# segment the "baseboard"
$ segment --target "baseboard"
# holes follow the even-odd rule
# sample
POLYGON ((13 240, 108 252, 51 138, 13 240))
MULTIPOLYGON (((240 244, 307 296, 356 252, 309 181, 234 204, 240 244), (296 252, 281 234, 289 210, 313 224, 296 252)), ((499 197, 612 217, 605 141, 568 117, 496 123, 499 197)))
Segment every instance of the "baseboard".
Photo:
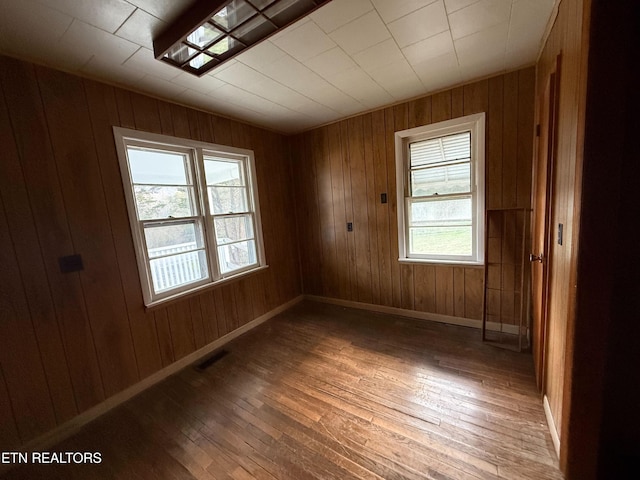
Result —
MULTIPOLYGON (((482 329, 482 321, 474 319, 431 313, 393 307, 339 299, 327 297, 311 295, 304 295, 305 299, 324 303, 376 312, 401 316, 453 325, 482 329)), ((518 325, 504 325, 494 322, 487 322, 487 330, 518 335, 518 325)))
MULTIPOLYGON (((91 421, 104 414, 173 374, 195 362, 234 339, 290 308, 302 300, 304 296, 300 295, 253 320, 207 345, 147 377, 139 382, 107 399, 103 402, 83 412, 77 416, 43 435, 25 444, 16 450, 22 452, 43 451, 76 433, 81 428, 91 421)), ((10 465, 0 465, 0 474, 4 473, 2 468, 10 465)))
POLYGON ((547 397, 545 394, 543 397, 543 404, 545 415, 554 446, 556 453, 559 459, 560 453, 560 441, 558 433, 555 422, 552 415, 549 402, 547 397))

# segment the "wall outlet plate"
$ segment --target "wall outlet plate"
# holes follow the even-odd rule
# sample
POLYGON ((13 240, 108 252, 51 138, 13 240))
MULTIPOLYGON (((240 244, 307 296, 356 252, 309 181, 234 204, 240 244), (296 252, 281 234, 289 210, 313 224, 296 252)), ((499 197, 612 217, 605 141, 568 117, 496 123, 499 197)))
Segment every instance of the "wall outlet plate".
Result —
POLYGON ((82 258, 80 254, 76 254, 72 255, 64 256, 59 258, 59 265, 61 273, 70 273, 84 270, 83 262, 82 258))

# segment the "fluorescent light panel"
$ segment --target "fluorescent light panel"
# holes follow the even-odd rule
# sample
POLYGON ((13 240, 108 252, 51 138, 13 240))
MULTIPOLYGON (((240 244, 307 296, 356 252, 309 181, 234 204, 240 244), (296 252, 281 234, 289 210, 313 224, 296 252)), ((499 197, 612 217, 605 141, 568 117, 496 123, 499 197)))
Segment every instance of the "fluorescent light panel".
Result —
POLYGON ((199 0, 172 25, 153 41, 155 58, 195 75, 200 76, 221 65, 241 52, 265 39, 330 1, 331 0, 225 0, 219 1, 199 0))

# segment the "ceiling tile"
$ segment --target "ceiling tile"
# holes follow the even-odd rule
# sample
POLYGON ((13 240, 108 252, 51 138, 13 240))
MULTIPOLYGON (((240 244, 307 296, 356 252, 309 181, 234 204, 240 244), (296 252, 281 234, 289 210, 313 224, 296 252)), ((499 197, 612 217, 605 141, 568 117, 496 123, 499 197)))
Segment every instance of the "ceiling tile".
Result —
POLYGON ((361 69, 356 67, 342 72, 328 79, 331 83, 342 91, 366 106, 369 106, 368 99, 373 98, 376 104, 380 98, 385 98, 389 104, 395 99, 361 69))
POLYGON ((454 47, 450 32, 448 30, 411 45, 402 49, 403 53, 411 65, 418 64, 425 61, 454 51, 454 47))
POLYGON ((94 56, 79 70, 84 74, 96 79, 103 79, 111 83, 129 86, 134 86, 146 75, 142 72, 125 68, 120 64, 115 62, 111 62, 98 56, 94 56))
POLYGON ((60 46, 69 54, 97 56, 104 60, 112 63, 121 64, 137 51, 139 46, 129 41, 113 35, 86 23, 76 20, 75 19, 71 25, 59 41, 60 46))
POLYGON ((326 78, 351 68, 357 67, 356 63, 338 46, 304 62, 305 65, 318 74, 326 78))
POLYGON ((296 92, 292 92, 293 94, 280 98, 276 103, 281 105, 294 111, 299 112, 318 117, 323 122, 340 117, 340 114, 334 110, 296 92))
POLYGON ((484 77, 491 76, 495 74, 504 73, 504 56, 500 60, 498 58, 484 62, 460 66, 461 82, 469 82, 484 77))
POLYGON ((179 102, 202 109, 208 109, 213 111, 220 115, 225 115, 234 118, 242 118, 263 125, 268 126, 269 118, 255 111, 239 105, 230 103, 224 99, 202 94, 191 90, 187 90, 178 95, 179 102))
POLYGON ((527 46, 520 50, 507 50, 505 54, 505 70, 511 70, 526 66, 529 66, 535 63, 539 52, 539 48, 535 46, 527 46))
POLYGON ((115 32, 135 10, 134 6, 124 0, 102 0, 98 1, 90 0, 79 1, 75 0, 36 0, 42 4, 74 17, 84 22, 111 33, 115 32))
MULTIPOLYGON (((553 2, 536 0, 521 0, 514 3, 512 9, 510 23, 509 34, 507 42, 507 51, 527 50, 527 48, 535 45, 537 51, 541 45, 542 37, 545 31, 549 17, 553 8, 553 2)), ((533 60, 529 57, 529 61, 533 60)))
POLYGON ((449 26, 443 2, 438 1, 399 19, 389 24, 388 26, 399 47, 404 47, 433 36, 444 31, 448 30, 449 26))
POLYGON ((254 69, 240 62, 236 62, 236 63, 225 69, 219 72, 215 70, 212 71, 210 75, 223 81, 223 82, 235 85, 241 88, 245 88, 266 78, 263 74, 258 72, 254 69))
POLYGON ((223 71, 228 68, 230 68, 238 62, 235 58, 231 58, 222 64, 215 68, 215 69, 208 73, 208 75, 213 75, 213 72, 217 73, 221 73, 223 71))
POLYGON ((385 23, 389 23, 413 12, 427 5, 442 0, 372 0, 373 4, 385 23))
POLYGON ((309 100, 294 90, 270 78, 260 74, 262 76, 260 81, 253 81, 238 85, 242 88, 264 98, 268 98, 275 103, 289 107, 292 105, 302 104, 309 100))
POLYGON ((223 98, 226 102, 241 106, 260 113, 283 110, 288 111, 283 107, 279 106, 270 101, 234 86, 234 85, 227 84, 213 92, 212 96, 218 98, 223 98))
POLYGON ((277 30, 269 39, 273 42, 282 36, 288 34, 301 27, 310 21, 310 18, 307 16, 305 16, 295 22, 284 29, 277 30))
POLYGON ((275 45, 296 59, 302 62, 334 47, 336 43, 324 33, 313 21, 310 21, 292 31, 288 31, 272 40, 275 45))
POLYGON ((354 55, 353 56, 354 60, 364 69, 368 71, 374 70, 404 59, 404 57, 393 38, 388 39, 365 50, 354 55))
POLYGON ((296 90, 300 87, 322 84, 324 80, 312 71, 302 64, 288 55, 285 55, 276 61, 263 68, 262 73, 284 85, 289 86, 296 90))
POLYGON ((195 0, 0 0, 0 17, 12 19, 1 27, 0 52, 135 89, 272 128, 298 131, 397 101, 532 63, 536 59, 541 37, 557 0, 335 0, 200 78, 182 72, 153 58, 151 38, 181 14, 195 0))
POLYGON ((141 79, 136 84, 137 88, 156 96, 160 95, 175 98, 187 88, 170 82, 161 78, 155 77, 151 75, 147 75, 141 79))
POLYGON ((0 18, 7 19, 14 19, 14 21, 3 21, 0 37, 0 50, 7 53, 19 54, 34 59, 44 59, 56 48, 57 42, 73 22, 73 17, 54 10, 46 6, 24 2, 15 2, 1 1, 0 6, 0 18))
POLYGON ((204 75, 201 77, 197 77, 186 72, 182 72, 177 76, 171 79, 171 82, 191 90, 206 94, 211 92, 221 87, 226 83, 223 81, 210 75, 204 75))
POLYGON ((424 87, 414 71, 405 59, 398 61, 379 69, 373 70, 369 72, 373 79, 397 100, 401 100, 415 96, 423 92, 424 87))
POLYGON ((194 0, 127 0, 127 2, 136 6, 157 18, 169 23, 173 22, 175 20, 194 3, 194 0))
POLYGON ((364 110, 365 107, 359 102, 353 98, 327 82, 323 81, 323 83, 307 87, 299 92, 319 103, 343 115, 350 115, 356 112, 364 110))
POLYGON ((478 2, 482 0, 444 0, 445 5, 447 13, 451 13, 478 2))
POLYGON ((250 66, 255 69, 259 70, 273 63, 288 55, 271 42, 267 40, 243 52, 235 58, 236 60, 250 66))
POLYGON ((141 46, 124 64, 125 67, 140 71, 146 72, 147 74, 167 80, 173 79, 182 73, 180 70, 163 62, 155 59, 152 51, 141 46))
POLYGON ((166 28, 166 24, 161 20, 140 9, 136 9, 135 11, 116 32, 116 35, 123 38, 152 50, 153 48, 153 38, 161 31, 166 28))
POLYGON ((461 80, 461 76, 457 58, 454 51, 425 61, 412 67, 421 80, 427 91, 433 91, 458 84, 461 80))
POLYGON ((373 6, 369 0, 333 0, 312 13, 310 17, 321 29, 328 33, 333 31, 342 26, 372 10, 373 6))
POLYGON ((490 61, 494 62, 496 58, 504 58, 509 27, 508 21, 506 22, 486 29, 468 36, 455 40, 454 43, 460 66, 464 67, 468 65, 490 61))
POLYGON ((478 2, 457 11, 449 15, 449 22, 454 40, 464 37, 491 27, 508 21, 511 13, 511 0, 482 0, 478 2))
POLYGON ((364 50, 385 40, 391 36, 389 32, 377 13, 378 12, 372 11, 341 27, 330 34, 331 38, 337 43, 349 54, 353 54, 364 50))

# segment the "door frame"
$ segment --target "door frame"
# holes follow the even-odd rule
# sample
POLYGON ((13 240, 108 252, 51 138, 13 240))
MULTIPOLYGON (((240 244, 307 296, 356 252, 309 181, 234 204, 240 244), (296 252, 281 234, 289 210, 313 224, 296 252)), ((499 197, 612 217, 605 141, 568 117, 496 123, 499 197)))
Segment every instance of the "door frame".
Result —
MULTIPOLYGON (((538 167, 541 160, 540 141, 543 130, 547 138, 546 153, 546 170, 544 191, 545 201, 543 244, 541 252, 531 252, 535 255, 541 254, 542 258, 540 322, 537 326, 537 342, 532 342, 535 364, 536 382, 541 394, 545 395, 546 367, 547 333, 549 317, 549 310, 548 293, 550 281, 550 262, 552 247, 553 194, 556 172, 557 134, 561 61, 561 53, 556 58, 555 64, 545 77, 545 85, 542 96, 538 101, 537 142, 538 146, 533 164, 532 207, 536 206, 536 199, 539 189, 538 167), (548 110, 547 119, 541 118, 543 109, 548 110), (547 125, 543 124, 547 120, 547 125)), ((534 247, 533 241, 536 237, 537 228, 536 223, 537 215, 535 211, 531 218, 532 251, 534 247)), ((532 268, 531 272, 532 288, 534 281, 532 268)))

